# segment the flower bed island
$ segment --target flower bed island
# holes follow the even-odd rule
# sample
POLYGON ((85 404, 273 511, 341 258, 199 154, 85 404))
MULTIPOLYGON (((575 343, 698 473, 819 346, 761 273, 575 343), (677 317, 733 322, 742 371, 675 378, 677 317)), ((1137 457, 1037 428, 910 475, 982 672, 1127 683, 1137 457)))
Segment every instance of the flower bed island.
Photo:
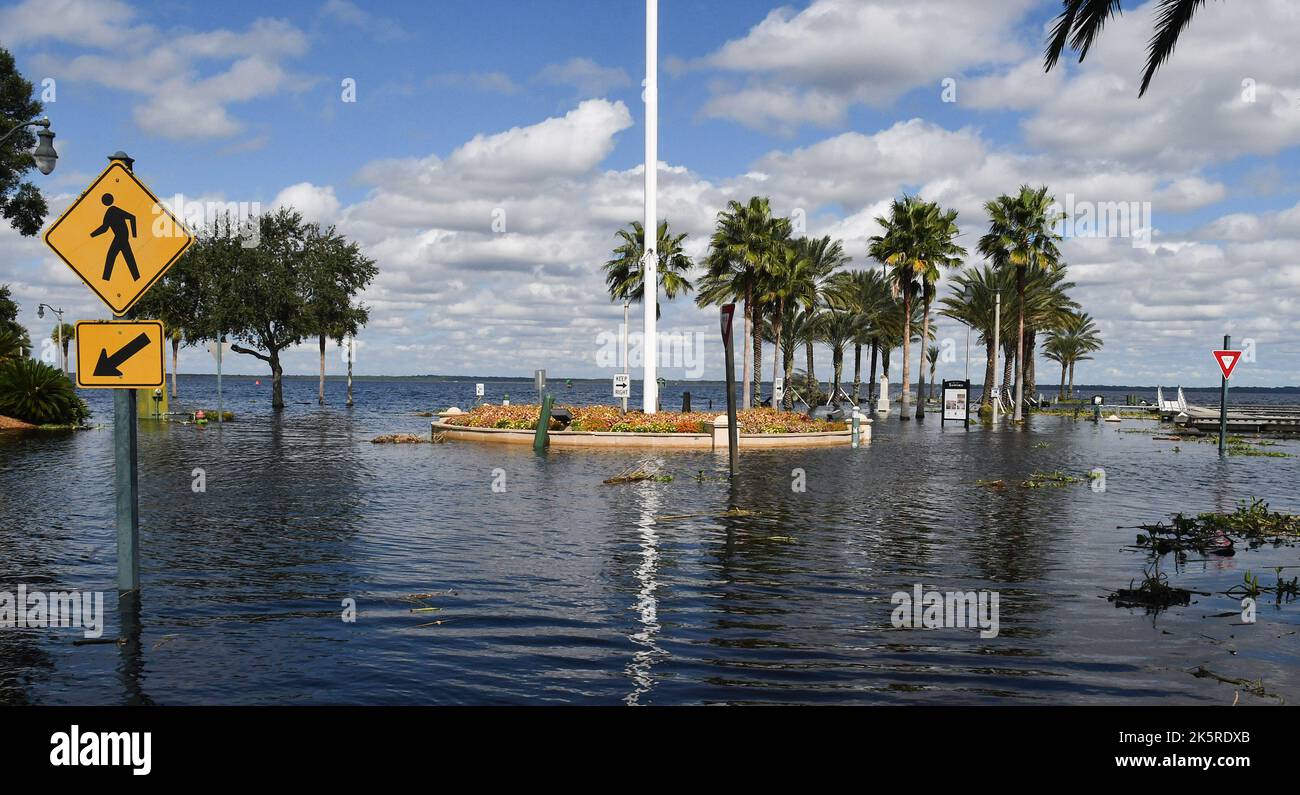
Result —
MULTIPOLYGON (((661 412, 651 415, 638 412, 623 414, 614 406, 562 406, 573 416, 568 428, 553 418, 549 427, 550 443, 555 446, 664 447, 726 449, 726 417, 715 412, 661 412)), ((766 407, 738 411, 740 447, 752 448, 846 444, 851 443, 851 432, 845 422, 828 422, 794 412, 780 412, 766 407)), ((432 426, 433 432, 453 440, 532 444, 541 408, 536 404, 512 406, 481 405, 466 413, 446 415, 432 426)), ((863 438, 869 438, 869 424, 863 424, 863 438)))

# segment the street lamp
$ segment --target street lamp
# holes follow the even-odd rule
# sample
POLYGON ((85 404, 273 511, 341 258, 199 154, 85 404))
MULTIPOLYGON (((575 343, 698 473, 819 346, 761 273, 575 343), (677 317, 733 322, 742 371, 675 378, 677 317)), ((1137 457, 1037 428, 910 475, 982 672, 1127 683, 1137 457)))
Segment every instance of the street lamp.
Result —
POLYGON ((55 308, 42 302, 38 307, 38 318, 43 319, 46 307, 57 316, 58 322, 56 329, 57 342, 62 368, 66 374, 68 368, 65 354, 64 353, 62 336, 63 320, 63 314, 64 310, 55 308))
POLYGON ((34 126, 43 128, 38 134, 39 142, 33 153, 37 168, 44 175, 49 175, 54 170, 58 156, 53 144, 55 134, 50 129, 50 122, 47 116, 42 118, 21 123, 17 125, 0 137, 0 143, 21 129, 34 126))

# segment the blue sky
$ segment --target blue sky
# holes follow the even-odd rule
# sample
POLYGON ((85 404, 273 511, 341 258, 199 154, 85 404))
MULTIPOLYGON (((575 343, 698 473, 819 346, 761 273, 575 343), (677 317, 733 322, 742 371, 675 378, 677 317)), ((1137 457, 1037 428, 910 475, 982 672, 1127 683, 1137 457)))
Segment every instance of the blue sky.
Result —
MULTIPOLYGON (((561 376, 607 376, 605 348, 623 313, 608 302, 599 270, 620 224, 639 216, 642 146, 643 6, 641 2, 472 2, 132 3, 125 0, 32 0, 0 4, 0 39, 32 82, 53 78, 56 100, 47 104, 61 157, 56 174, 36 180, 57 213, 121 147, 138 159, 137 171, 161 197, 293 205, 356 238, 378 262, 382 274, 365 296, 374 320, 359 339, 358 370, 364 373, 526 374, 537 366, 561 376), (343 80, 355 80, 356 102, 343 102, 343 80), (492 227, 496 209, 507 219, 504 231, 492 227)), ((1135 5, 1111 24, 1086 63, 1042 74, 1042 33, 1060 3, 1035 0, 977 3, 960 0, 820 0, 790 4, 661 0, 661 213, 688 236, 688 252, 701 255, 712 218, 728 199, 769 194, 777 211, 805 213, 808 234, 842 237, 856 267, 866 267, 865 241, 887 201, 905 189, 958 209, 966 245, 972 248, 984 223, 981 202, 1030 180, 1081 202, 1149 204, 1152 238, 1076 236, 1064 241, 1076 298, 1102 325, 1107 349, 1078 370, 1082 382, 1211 384, 1216 372, 1208 351, 1225 331, 1256 344, 1236 381, 1258 385, 1300 384, 1300 271, 1293 253, 1300 238, 1300 66, 1289 52, 1300 31, 1295 5, 1281 0, 1207 6, 1145 98, 1135 97, 1151 5, 1135 5)), ((104 315, 90 294, 43 246, 0 230, 0 282, 11 283, 35 337, 49 332, 33 311, 40 301, 61 304, 79 319, 104 315)), ((704 365, 669 363, 669 377, 720 377, 715 313, 679 300, 665 307, 660 330, 702 337, 704 365)), ((941 320, 938 337, 956 341, 957 359, 941 364, 939 378, 961 372, 965 330, 941 320)), ((313 372, 314 352, 306 346, 288 358, 290 372, 313 372)), ((181 372, 211 371, 206 352, 183 353, 181 372)), ((261 362, 236 359, 243 372, 262 373, 261 362)), ((1055 383, 1050 363, 1040 362, 1040 382, 1055 383)))

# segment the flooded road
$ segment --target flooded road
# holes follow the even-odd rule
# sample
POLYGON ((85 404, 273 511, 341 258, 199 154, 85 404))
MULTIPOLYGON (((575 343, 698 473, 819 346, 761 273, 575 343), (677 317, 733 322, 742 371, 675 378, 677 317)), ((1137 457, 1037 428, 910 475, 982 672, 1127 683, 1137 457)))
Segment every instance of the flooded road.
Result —
MULTIPOLYGON (((265 390, 246 379, 227 379, 227 404, 240 418, 224 428, 142 422, 140 433, 142 596, 139 645, 74 645, 75 630, 0 629, 0 703, 702 704, 709 703, 1233 703, 1300 701, 1300 604, 1260 598, 1257 624, 1242 625, 1240 599, 1221 594, 1252 571, 1265 583, 1300 572, 1297 547, 1246 549, 1231 558, 1161 562, 1171 584, 1210 594, 1157 614, 1114 606, 1105 595, 1142 577, 1147 553, 1133 548, 1137 525, 1185 512, 1232 510, 1241 499, 1265 498, 1273 509, 1300 513, 1298 458, 1218 458, 1214 444, 1152 440, 1153 423, 1095 424, 1038 416, 1026 430, 941 427, 936 414, 921 422, 878 421, 866 448, 743 452, 741 477, 729 484, 725 459, 707 452, 638 453, 557 449, 540 458, 530 450, 467 444, 371 445, 379 432, 428 432, 417 412, 470 401, 465 386, 402 381, 359 381, 356 409, 343 408, 341 385, 331 382, 331 406, 316 407, 314 381, 289 380, 285 415, 272 419, 265 390), (983 640, 976 629, 898 629, 891 625, 892 595, 919 585, 944 591, 998 591, 1000 634, 983 640), (1104 491, 1087 481, 1033 489, 1019 484, 1036 472, 1086 473, 1105 471, 1104 491), (602 486, 602 480, 639 461, 673 477, 671 481, 602 486), (1201 667, 1227 678, 1262 681, 1263 695, 1192 673, 1201 667), (345 600, 355 600, 355 622, 344 621, 345 600)), ((0 435, 0 588, 109 590, 106 638, 117 634, 110 428, 73 433, 0 435)), ((193 377, 181 386, 213 407, 211 379, 193 377)), ((95 422, 112 421, 106 397, 94 394, 95 422)), ((1300 445, 1286 441, 1271 449, 1300 454, 1300 445)), ((515 402, 528 401, 531 385, 519 384, 515 402)))

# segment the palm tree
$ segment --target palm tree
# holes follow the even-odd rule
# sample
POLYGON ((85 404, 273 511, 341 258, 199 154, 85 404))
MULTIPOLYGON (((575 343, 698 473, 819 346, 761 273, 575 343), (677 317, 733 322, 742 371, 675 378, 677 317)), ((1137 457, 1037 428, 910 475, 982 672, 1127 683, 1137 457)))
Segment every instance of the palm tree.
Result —
POLYGON ((979 241, 978 250, 999 269, 1015 268, 1017 300, 1016 359, 1016 391, 1013 421, 1022 420, 1025 350, 1025 286, 1027 273, 1058 268, 1060 257, 1056 242, 1060 237, 1053 228, 1060 218, 1059 210, 1053 209, 1054 200, 1045 185, 1035 189, 1024 184, 1016 197, 1004 195, 986 203, 985 208, 990 218, 990 229, 979 241))
MULTIPOLYGON (((644 256, 644 230, 640 221, 633 221, 628 225, 631 229, 620 229, 615 235, 621 242, 613 251, 613 257, 604 264, 605 279, 612 302, 641 303, 644 299, 644 287, 642 263, 644 256)), ((686 233, 672 235, 666 218, 658 224, 656 253, 658 286, 668 300, 690 292, 694 287, 687 277, 694 264, 682 249, 686 233)))
POLYGON ((1009 272, 997 270, 986 264, 979 268, 969 267, 954 278, 954 293, 941 299, 939 314, 967 325, 976 332, 977 340, 985 345, 986 362, 981 405, 991 405, 992 391, 996 385, 995 358, 994 342, 995 338, 996 302, 999 294, 1006 295, 1010 289, 1009 272))
MULTIPOLYGON (((377 272, 374 261, 365 256, 357 243, 349 241, 332 227, 323 229, 316 224, 309 224, 306 229, 305 250, 310 291, 307 308, 311 330, 318 339, 319 363, 318 405, 325 405, 325 352, 328 339, 342 340, 345 336, 353 336, 368 320, 368 309, 353 305, 352 298, 372 280, 377 272)), ((351 405, 350 392, 347 405, 351 405)))
MULTIPOLYGON (((895 293, 902 297, 902 317, 911 318, 913 301, 919 294, 925 306, 922 323, 922 339, 928 339, 929 308, 940 269, 955 267, 967 251, 954 242, 958 233, 955 210, 942 211, 936 203, 922 201, 915 197, 906 196, 892 203, 889 217, 876 218, 884 233, 870 238, 869 253, 875 259, 887 265, 895 293)), ((910 393, 910 342, 904 340, 903 369, 900 419, 908 419, 907 415, 910 393)), ((924 413, 922 406, 918 405, 917 416, 922 417, 924 413)), ((923 379, 918 384, 918 396, 921 390, 923 379)))
POLYGON ((1100 349, 1103 344, 1094 320, 1086 313, 1069 311, 1061 323, 1049 331, 1045 347, 1045 357, 1062 365, 1062 371, 1058 399, 1073 397, 1074 367, 1077 362, 1092 359, 1088 354, 1100 349), (1067 392, 1067 372, 1069 381, 1067 392))
POLYGON ((855 370, 854 401, 860 401, 860 378, 861 350, 863 345, 871 345, 871 352, 868 397, 869 402, 874 399, 874 387, 876 380, 877 356, 884 343, 883 327, 885 318, 895 316, 898 310, 885 277, 876 268, 840 272, 829 278, 825 291, 825 300, 828 305, 854 312, 862 319, 863 336, 855 341, 855 370))
POLYGON ((75 326, 67 323, 57 323, 51 333, 49 338, 58 345, 61 345, 62 353, 63 368, 65 375, 69 373, 68 364, 69 360, 68 356, 70 344, 75 338, 75 326))
MULTIPOLYGON (((710 240, 710 246, 705 262, 706 270, 697 295, 697 305, 703 306, 743 300, 745 304, 744 340, 752 342, 754 350, 753 380, 761 381, 761 312, 756 304, 756 293, 764 273, 770 271, 788 240, 790 229, 789 219, 772 217, 769 198, 753 196, 745 205, 733 200, 717 215, 717 226, 710 240)), ((751 406, 751 371, 748 352, 746 347, 742 363, 743 371, 742 404, 751 406)))
MULTIPOLYGON (((794 362, 797 350, 809 340, 816 340, 818 329, 814 326, 815 313, 809 311, 796 302, 788 302, 780 319, 781 333, 781 341, 777 342, 775 328, 777 324, 777 319, 774 313, 764 325, 764 340, 772 343, 779 352, 785 388, 781 404, 783 410, 792 410, 794 402, 794 362)), ((801 397, 811 408, 813 404, 807 394, 801 391, 801 397)))
MULTIPOLYGON (((1081 63, 1105 24, 1115 14, 1121 12, 1121 0, 1063 0, 1063 10, 1052 27, 1044 57, 1045 71, 1049 71, 1055 66, 1068 43, 1070 49, 1078 51, 1081 63)), ((1157 0, 1154 32, 1148 44, 1147 60, 1139 93, 1140 98, 1145 94, 1156 72, 1162 64, 1170 58, 1179 38, 1197 11, 1206 4, 1206 0, 1157 0)))
MULTIPOLYGON (((801 247, 806 264, 797 299, 810 311, 824 303, 829 279, 836 271, 849 263, 851 259, 844 251, 841 241, 825 236, 820 238, 800 238, 797 244, 801 247)), ((805 343, 806 371, 810 382, 816 386, 814 344, 810 338, 805 343)), ((820 396, 815 393, 808 396, 810 401, 817 402, 820 396)))
MULTIPOLYGON (((794 303, 791 299, 799 288, 806 262, 798 245, 788 245, 782 249, 778 257, 760 276, 756 299, 759 306, 772 306, 771 320, 764 326, 771 329, 771 340, 774 346, 772 372, 774 384, 781 375, 782 355, 782 332, 787 306, 794 303)), ((761 386, 757 391, 761 394, 761 386)))
POLYGON ((854 312, 841 309, 828 308, 821 311, 816 318, 818 338, 830 348, 832 356, 833 377, 828 405, 838 405, 845 347, 861 335, 862 318, 854 312))

